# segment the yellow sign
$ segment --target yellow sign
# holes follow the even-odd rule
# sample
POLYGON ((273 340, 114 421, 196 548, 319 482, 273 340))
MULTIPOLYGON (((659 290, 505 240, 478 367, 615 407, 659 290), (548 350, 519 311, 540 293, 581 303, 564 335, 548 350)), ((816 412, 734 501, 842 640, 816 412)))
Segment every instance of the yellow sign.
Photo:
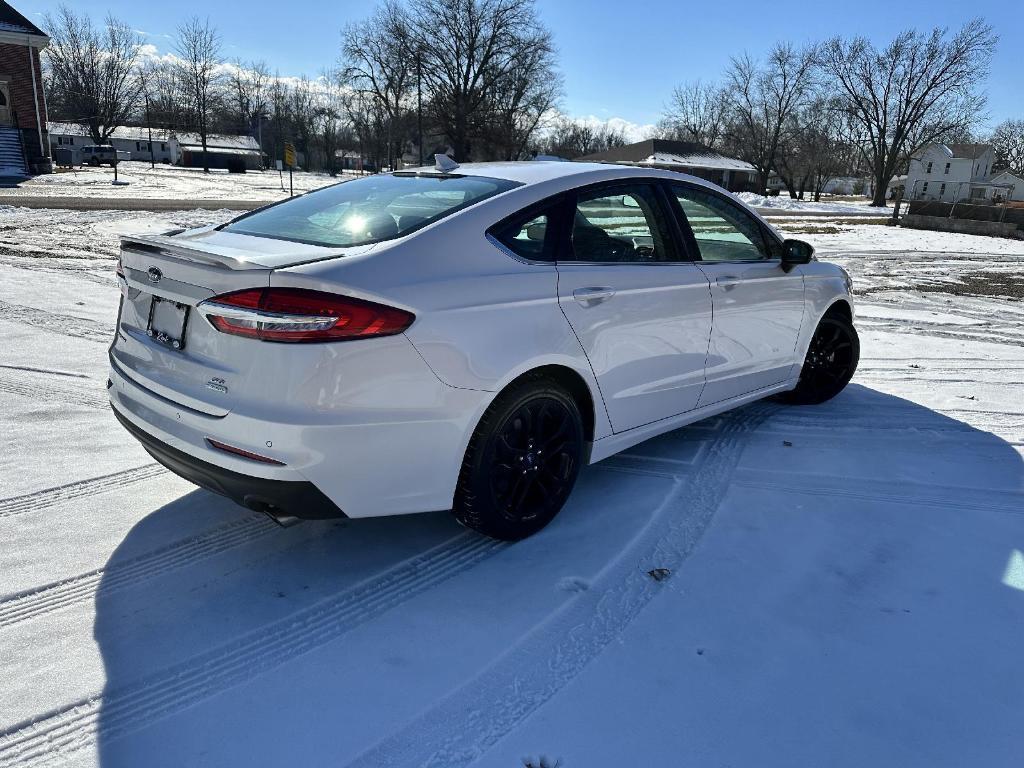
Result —
POLYGON ((294 145, 287 141, 284 146, 284 161, 287 166, 291 167, 295 167, 296 163, 296 154, 294 145))

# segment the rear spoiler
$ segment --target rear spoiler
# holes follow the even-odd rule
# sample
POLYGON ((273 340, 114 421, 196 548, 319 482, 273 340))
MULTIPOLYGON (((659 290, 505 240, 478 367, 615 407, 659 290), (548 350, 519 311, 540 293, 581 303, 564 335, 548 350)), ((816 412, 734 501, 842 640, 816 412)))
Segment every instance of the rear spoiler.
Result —
POLYGON ((162 234, 152 235, 127 235, 121 237, 121 250, 143 255, 156 255, 218 268, 236 270, 265 269, 265 266, 231 256, 224 253, 220 253, 188 247, 180 241, 172 240, 173 236, 186 230, 182 229, 174 229, 162 234))

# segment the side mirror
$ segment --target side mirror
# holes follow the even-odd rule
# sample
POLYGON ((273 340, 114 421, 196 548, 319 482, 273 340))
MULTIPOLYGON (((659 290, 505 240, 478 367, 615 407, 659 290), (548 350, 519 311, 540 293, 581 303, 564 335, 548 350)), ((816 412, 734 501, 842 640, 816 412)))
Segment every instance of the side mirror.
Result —
POLYGON ((784 271, 788 272, 797 265, 806 264, 812 260, 814 253, 814 247, 803 241, 795 239, 786 239, 783 244, 782 261, 782 267, 784 271))

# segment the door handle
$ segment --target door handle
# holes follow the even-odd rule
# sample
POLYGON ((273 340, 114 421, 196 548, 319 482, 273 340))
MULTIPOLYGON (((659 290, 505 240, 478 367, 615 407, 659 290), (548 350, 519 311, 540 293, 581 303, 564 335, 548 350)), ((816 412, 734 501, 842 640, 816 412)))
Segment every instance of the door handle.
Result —
POLYGON ((583 287, 574 289, 573 296, 576 301, 586 307, 593 306, 609 299, 615 294, 615 289, 608 287, 583 287))

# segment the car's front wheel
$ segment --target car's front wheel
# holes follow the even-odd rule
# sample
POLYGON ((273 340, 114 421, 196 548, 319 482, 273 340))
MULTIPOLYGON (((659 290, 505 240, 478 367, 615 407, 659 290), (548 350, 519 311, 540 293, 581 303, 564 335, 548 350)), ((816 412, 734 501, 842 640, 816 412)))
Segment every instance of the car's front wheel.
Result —
POLYGON ((819 404, 831 399, 844 389, 855 373, 859 360, 859 338, 853 323, 841 316, 829 315, 821 320, 810 342, 797 387, 781 397, 784 401, 795 404, 819 404))
POLYGON ((548 524, 562 508, 576 481, 584 455, 584 430, 579 408, 569 392, 555 382, 541 377, 527 377, 498 396, 487 410, 470 441, 461 470, 453 510, 457 519, 464 525, 493 538, 514 541, 532 535, 548 524))

